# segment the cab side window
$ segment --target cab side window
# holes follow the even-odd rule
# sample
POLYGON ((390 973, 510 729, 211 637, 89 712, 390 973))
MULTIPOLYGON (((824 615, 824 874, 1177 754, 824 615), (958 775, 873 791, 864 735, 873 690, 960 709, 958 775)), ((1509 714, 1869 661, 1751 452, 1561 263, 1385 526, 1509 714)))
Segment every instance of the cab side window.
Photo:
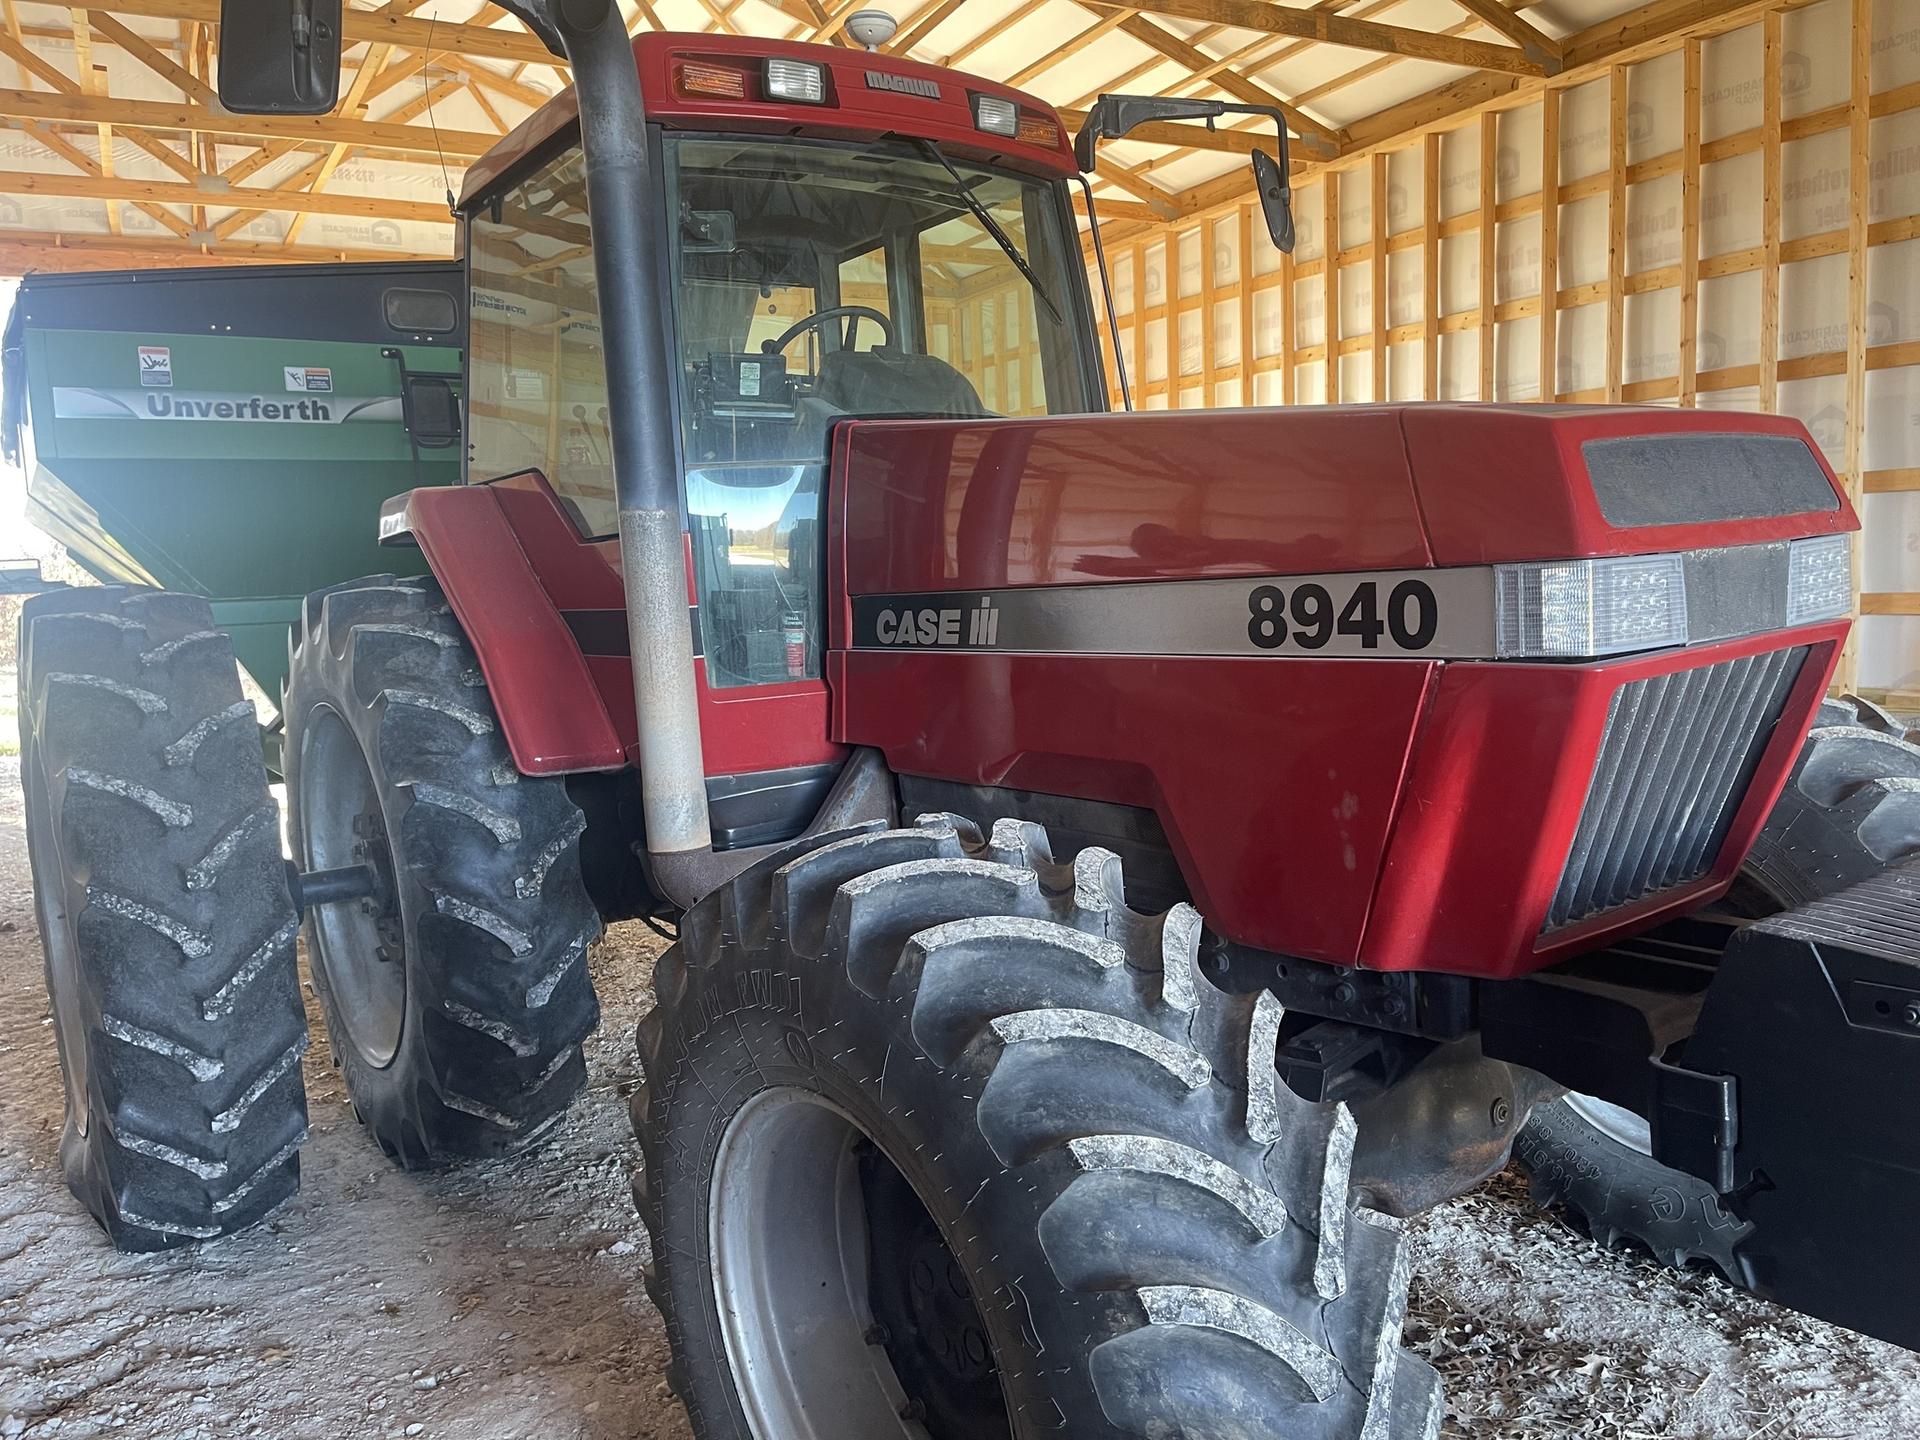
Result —
POLYGON ((586 536, 612 535, 619 528, 608 435, 608 403, 583 172, 579 149, 567 151, 477 211, 468 226, 471 303, 469 353, 470 479, 484 480, 534 469, 544 474, 586 536))

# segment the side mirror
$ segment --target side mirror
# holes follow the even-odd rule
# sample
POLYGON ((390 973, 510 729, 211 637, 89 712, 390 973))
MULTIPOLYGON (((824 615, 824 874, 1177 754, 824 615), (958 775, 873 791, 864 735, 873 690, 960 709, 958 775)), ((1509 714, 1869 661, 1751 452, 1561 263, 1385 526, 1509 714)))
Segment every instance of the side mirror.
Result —
POLYGON ((223 107, 239 114, 321 114, 333 110, 338 99, 342 45, 342 0, 222 0, 219 39, 218 94, 223 107))
POLYGON ((1280 162, 1263 151, 1255 151, 1251 157, 1257 192, 1272 242, 1282 253, 1291 253, 1295 246, 1295 228, 1288 181, 1280 162))
POLYGON ((429 375, 408 375, 403 391, 403 419, 415 445, 422 449, 448 448, 457 442, 461 434, 460 401, 452 383, 444 377, 429 375))
POLYGON ((1097 144, 1102 139, 1117 139, 1148 122, 1201 119, 1212 129, 1215 118, 1228 114, 1251 114, 1272 117, 1278 133, 1278 158, 1258 149, 1251 154, 1256 186, 1271 239, 1279 250, 1289 253, 1294 249, 1295 233, 1288 176, 1288 137, 1285 113, 1276 107, 1215 101, 1114 94, 1102 94, 1089 112, 1075 142, 1076 160, 1083 174, 1095 171, 1097 144))

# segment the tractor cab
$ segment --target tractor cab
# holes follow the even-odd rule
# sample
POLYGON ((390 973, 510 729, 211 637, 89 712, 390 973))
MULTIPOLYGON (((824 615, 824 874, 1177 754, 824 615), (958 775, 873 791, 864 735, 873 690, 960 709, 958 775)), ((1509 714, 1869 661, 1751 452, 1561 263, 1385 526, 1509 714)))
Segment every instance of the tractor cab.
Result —
MULTIPOLYGON (((956 419, 1078 413, 1104 409, 1105 395, 1066 180, 1074 167, 1056 118, 1029 99, 969 92, 931 68, 873 55, 658 34, 636 42, 658 162, 653 220, 671 337, 668 406, 695 577, 707 684, 718 689, 819 679, 825 597, 819 587, 825 473, 834 423, 851 416, 956 419)), ((538 474, 584 541, 614 536, 619 527, 597 281, 576 115, 567 98, 551 104, 471 174, 462 204, 473 306, 470 481, 538 474)))

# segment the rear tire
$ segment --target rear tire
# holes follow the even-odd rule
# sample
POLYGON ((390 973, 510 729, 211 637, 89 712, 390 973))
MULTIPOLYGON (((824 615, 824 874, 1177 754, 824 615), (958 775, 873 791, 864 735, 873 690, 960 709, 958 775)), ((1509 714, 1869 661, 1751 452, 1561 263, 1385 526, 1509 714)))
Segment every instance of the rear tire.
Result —
POLYGON ((56 591, 27 601, 21 620, 20 712, 28 848, 67 1102, 60 1152, 68 1184, 122 1250, 155 1250, 231 1233, 254 1223, 296 1191, 307 1117, 300 1062, 308 1034, 295 967, 296 922, 253 710, 242 698, 232 647, 201 598, 126 587, 56 591))
MULTIPOLYGON (((1755 917, 1795 908, 1851 885, 1920 852, 1920 751, 1896 719, 1872 703, 1850 696, 1823 702, 1800 759, 1729 897, 1730 908, 1755 917)), ((1703 1262, 1743 1289, 1753 1281, 1739 1248, 1754 1226, 1725 1209, 1719 1195, 1703 1180, 1658 1164, 1638 1136, 1626 1142, 1593 1121, 1578 1096, 1536 1109, 1514 1149, 1536 1204, 1564 1210, 1577 1226, 1610 1249, 1629 1242, 1673 1268, 1703 1262)))
POLYGON ((1185 905, 1151 918, 1125 908, 1118 857, 1094 848, 1055 865, 1040 827, 1003 820, 986 839, 965 819, 929 815, 913 829, 848 832, 802 841, 695 905, 655 973, 656 1004, 637 1037, 646 1081, 632 1103, 646 1164, 634 1192, 654 1245, 646 1282, 674 1346, 671 1378, 702 1440, 987 1440, 991 1437, 1199 1437, 1377 1440, 1437 1436, 1442 1404, 1435 1372, 1398 1348, 1411 1261, 1401 1224, 1356 1202, 1348 1185, 1354 1126, 1346 1107, 1300 1101, 1275 1074, 1278 1002, 1216 990, 1200 968, 1201 920, 1185 905))
POLYGON ((432 580, 375 576, 308 596, 294 645, 286 703, 288 790, 293 841, 304 871, 371 863, 381 879, 373 900, 311 907, 308 951, 333 1050, 359 1117, 390 1157, 409 1167, 519 1149, 558 1120, 586 1080, 581 1045, 599 1019, 585 954, 602 927, 581 880, 578 843, 585 824, 559 777, 522 777, 509 753, 472 649, 432 580))

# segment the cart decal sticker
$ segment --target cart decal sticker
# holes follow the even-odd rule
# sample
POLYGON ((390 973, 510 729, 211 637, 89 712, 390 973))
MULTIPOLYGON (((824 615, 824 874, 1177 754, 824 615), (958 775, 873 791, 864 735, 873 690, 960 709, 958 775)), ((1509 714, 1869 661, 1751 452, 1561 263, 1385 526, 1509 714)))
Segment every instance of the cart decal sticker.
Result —
POLYGON ((171 387, 173 383, 171 365, 170 347, 158 346, 139 346, 137 352, 141 387, 171 387))
POLYGON ((233 392, 158 392, 57 386, 53 388, 54 412, 57 418, 73 419, 337 425, 371 423, 400 423, 404 415, 399 397, 371 397, 285 398, 233 392))
POLYGON ((975 591, 855 596, 853 600, 853 648, 963 650, 1071 654, 1122 654, 1461 658, 1492 657, 1495 652, 1495 597, 1492 567, 1463 567, 1429 570, 1080 585, 975 591))
POLYGON ((283 371, 286 391, 294 393, 332 393, 333 383, 331 369, 323 367, 284 366, 283 371))

